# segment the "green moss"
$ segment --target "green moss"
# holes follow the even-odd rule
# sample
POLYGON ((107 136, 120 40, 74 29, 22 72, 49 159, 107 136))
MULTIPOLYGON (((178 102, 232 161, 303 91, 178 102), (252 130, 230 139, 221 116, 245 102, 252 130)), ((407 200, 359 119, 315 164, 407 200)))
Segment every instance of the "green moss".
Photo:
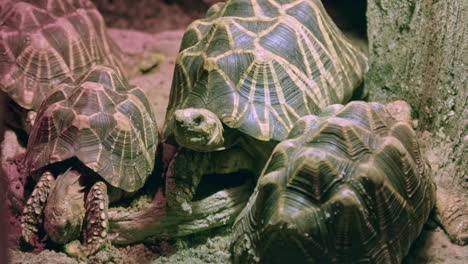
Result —
POLYGON ((229 255, 230 236, 229 236, 231 229, 228 227, 222 227, 195 235, 185 237, 174 241, 175 252, 169 256, 163 256, 152 263, 155 264, 161 264, 174 263, 185 264, 183 263, 192 264, 223 263, 229 263, 230 253, 229 255))

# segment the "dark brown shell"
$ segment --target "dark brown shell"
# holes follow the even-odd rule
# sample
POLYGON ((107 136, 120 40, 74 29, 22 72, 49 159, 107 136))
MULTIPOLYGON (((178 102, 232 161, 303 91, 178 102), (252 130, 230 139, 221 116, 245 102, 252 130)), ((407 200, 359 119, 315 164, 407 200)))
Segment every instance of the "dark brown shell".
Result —
POLYGON ((74 79, 87 70, 94 64, 107 64, 120 67, 121 54, 118 48, 108 37, 104 20, 93 4, 87 0, 43 0, 31 1, 5 0, 0 2, 0 88, 8 94, 17 103, 24 108, 28 109, 37 110, 48 91, 67 77, 74 79))
POLYGON ((422 160, 415 132, 407 122, 396 121, 389 115, 384 106, 376 103, 353 102, 345 106, 333 106, 322 116, 306 116, 297 122, 286 140, 276 147, 260 178, 254 194, 234 225, 234 236, 232 248, 232 255, 235 263, 399 263, 407 253, 412 243, 419 234, 435 202, 435 189, 428 170, 422 160))
POLYGON ((106 180, 111 185, 122 189, 128 192, 134 191, 142 187, 147 177, 153 170, 158 139, 158 133, 153 111, 143 91, 136 87, 131 88, 116 68, 101 66, 94 66, 78 80, 76 85, 65 83, 59 85, 44 101, 39 110, 37 119, 28 142, 26 161, 29 170, 33 172, 53 163, 67 160, 75 157, 106 180))

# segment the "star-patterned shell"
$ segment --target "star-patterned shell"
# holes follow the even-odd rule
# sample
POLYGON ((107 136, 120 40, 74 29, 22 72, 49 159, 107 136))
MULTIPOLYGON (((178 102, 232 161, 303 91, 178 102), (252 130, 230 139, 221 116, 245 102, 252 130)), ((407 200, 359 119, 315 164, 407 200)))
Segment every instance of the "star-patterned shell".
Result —
POLYGON ((193 22, 187 29, 182 41, 180 52, 176 62, 174 77, 163 136, 167 139, 172 132, 171 121, 175 110, 193 107, 208 109, 217 115, 225 125, 239 130, 260 140, 281 140, 285 139, 294 122, 304 115, 317 114, 328 105, 347 102, 362 81, 363 74, 367 67, 367 58, 350 44, 332 21, 319 0, 233 0, 214 5, 208 12, 206 18, 193 22))
POLYGON ((412 243, 419 234, 435 202, 435 189, 428 170, 422 160, 415 132, 407 122, 397 121, 390 116, 383 105, 375 103, 354 102, 345 106, 333 105, 321 116, 305 116, 297 122, 286 140, 277 145, 260 178, 254 193, 246 207, 235 222, 232 249, 232 255, 235 263, 399 263, 407 253, 412 243))
POLYGON ((0 88, 8 94, 18 104, 26 109, 37 110, 47 93, 56 85, 66 78, 75 79, 94 64, 107 64, 121 67, 121 52, 108 36, 103 18, 93 4, 88 0, 45 0, 29 1, 5 0, 0 2, 0 88))
POLYGON ((117 68, 97 65, 93 67, 76 81, 76 85, 64 83, 55 88, 44 101, 39 110, 37 119, 28 142, 26 161, 29 170, 33 172, 41 169, 50 164, 67 160, 75 157, 85 165, 98 174, 110 184, 128 192, 134 191, 142 187, 147 177, 153 170, 158 139, 157 128, 153 112, 144 92, 136 87, 130 87, 117 68))

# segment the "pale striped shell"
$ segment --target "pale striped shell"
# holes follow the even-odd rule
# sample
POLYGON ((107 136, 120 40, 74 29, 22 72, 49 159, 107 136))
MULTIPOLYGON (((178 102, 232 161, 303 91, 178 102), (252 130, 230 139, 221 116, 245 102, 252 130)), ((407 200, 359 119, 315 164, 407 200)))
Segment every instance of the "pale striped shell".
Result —
POLYGON ((142 90, 136 87, 131 88, 116 67, 94 66, 78 80, 76 85, 65 83, 59 85, 44 101, 39 110, 35 125, 30 136, 27 149, 26 163, 30 171, 37 171, 50 164, 66 160, 75 157, 88 167, 97 173, 110 184, 129 192, 134 191, 142 187, 146 179, 153 169, 158 141, 158 134, 154 115, 148 100, 142 90))
POLYGON ((260 178, 255 191, 248 204, 235 222, 232 249, 232 255, 235 263, 399 263, 407 253, 412 243, 419 234, 435 202, 435 189, 428 170, 422 160, 415 132, 407 122, 397 121, 390 117, 384 106, 376 103, 353 102, 345 106, 332 106, 322 117, 306 116, 297 122, 286 140, 276 147, 260 178))
POLYGON ((104 20, 98 11, 89 0, 42 0, 32 1, 4 0, 0 2, 0 88, 8 94, 17 103, 24 108, 28 109, 37 110, 48 91, 68 76, 73 79, 88 70, 92 64, 107 64, 120 67, 121 54, 118 48, 108 37, 104 20))
POLYGON ((188 28, 183 38, 180 53, 177 59, 164 132, 166 139, 171 133, 171 120, 175 110, 193 107, 207 109, 213 112, 228 126, 239 130, 260 140, 283 140, 297 119, 305 115, 316 114, 330 104, 347 102, 360 83, 367 66, 367 58, 349 43, 327 14, 319 0, 282 1, 278 0, 232 0, 214 6, 210 9, 206 18, 193 22, 188 28))

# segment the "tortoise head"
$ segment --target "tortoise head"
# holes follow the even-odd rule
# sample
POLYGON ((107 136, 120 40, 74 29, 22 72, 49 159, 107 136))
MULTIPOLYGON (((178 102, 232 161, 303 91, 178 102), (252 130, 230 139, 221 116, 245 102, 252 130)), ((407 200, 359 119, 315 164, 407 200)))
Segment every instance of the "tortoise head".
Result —
POLYGON ((175 138, 178 144, 183 147, 197 151, 205 152, 218 150, 223 147, 224 143, 223 130, 223 126, 221 120, 212 112, 208 110, 199 108, 188 108, 184 109, 176 110, 174 114, 174 130, 175 138))
POLYGON ((80 175, 77 171, 69 170, 56 178, 55 184, 48 197, 46 206, 44 210, 44 229, 53 242, 60 244, 63 244, 79 238, 81 232, 84 219, 85 210, 84 205, 84 194, 82 190, 83 188, 79 182, 80 175))

